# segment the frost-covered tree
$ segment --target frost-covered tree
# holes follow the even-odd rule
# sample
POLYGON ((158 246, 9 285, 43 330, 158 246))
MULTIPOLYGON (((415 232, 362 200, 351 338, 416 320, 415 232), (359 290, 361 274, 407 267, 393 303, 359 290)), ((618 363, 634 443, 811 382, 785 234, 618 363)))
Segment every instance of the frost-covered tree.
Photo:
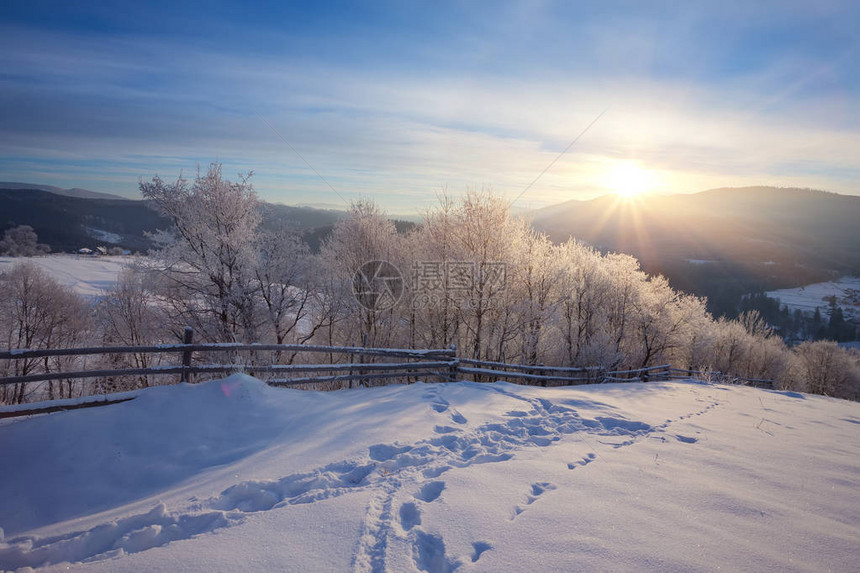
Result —
POLYGON ((134 346, 149 344, 157 341, 165 334, 157 308, 158 304, 157 296, 149 283, 145 268, 136 268, 130 267, 122 270, 117 277, 117 281, 100 300, 96 308, 103 338, 107 343, 134 346))
MULTIPOLYGON (((462 263, 471 264, 470 275, 463 285, 460 308, 461 336, 465 338, 465 344, 457 344, 472 359, 504 359, 504 342, 509 339, 513 325, 509 318, 510 307, 506 304, 510 285, 507 276, 516 251, 520 246, 523 227, 511 217, 508 202, 486 189, 468 191, 461 199, 453 216, 453 235, 456 253, 462 263)), ((450 285, 452 279, 450 269, 448 279, 450 285)))
POLYGON ((511 298, 517 300, 511 308, 516 310, 516 329, 519 333, 521 361, 525 364, 535 365, 545 361, 558 346, 553 337, 548 335, 548 326, 560 310, 562 293, 558 292, 563 273, 563 264, 559 254, 559 248, 553 246, 546 236, 536 232, 523 222, 523 227, 518 234, 522 242, 513 257, 513 264, 508 278, 511 282, 511 298))
POLYGON ((641 291, 632 304, 633 340, 631 345, 636 348, 638 367, 645 367, 667 362, 674 358, 687 340, 694 326, 703 324, 702 318, 705 313, 705 302, 696 297, 681 294, 670 287, 667 280, 660 275, 641 284, 641 291))
POLYGON ((319 302, 318 291, 318 273, 308 247, 296 233, 286 228, 276 231, 261 233, 257 239, 257 262, 254 269, 259 312, 264 318, 265 338, 272 338, 276 344, 300 343, 309 339, 324 325, 314 318, 314 311, 319 302))
POLYGON ((319 259, 324 269, 325 277, 322 284, 326 289, 324 307, 329 315, 320 321, 330 326, 326 329, 330 341, 355 345, 388 346, 402 341, 403 335, 399 308, 369 308, 360 304, 353 294, 353 280, 357 271, 366 263, 373 261, 388 261, 403 272, 404 262, 401 241, 394 224, 374 202, 368 199, 361 199, 352 204, 346 217, 337 222, 330 237, 322 246, 319 259))
POLYGON ((408 294, 410 335, 410 344, 417 347, 434 348, 447 347, 456 342, 460 322, 458 308, 451 291, 446 288, 445 277, 447 266, 459 257, 454 240, 454 219, 455 201, 444 189, 437 197, 437 205, 425 211, 422 224, 411 233, 407 240, 407 249, 409 253, 409 276, 407 280, 410 290, 408 294))
POLYGON ((604 332, 607 304, 610 291, 610 278, 607 265, 603 264, 601 256, 591 248, 571 240, 559 247, 558 255, 563 268, 560 286, 560 304, 557 316, 557 322, 563 344, 563 363, 570 366, 584 366, 605 365, 616 362, 618 357, 612 349, 612 357, 604 354, 610 351, 609 341, 604 332))
POLYGON ((751 310, 742 313, 738 318, 738 321, 751 336, 765 338, 769 337, 774 333, 773 329, 762 316, 758 310, 751 310))
MULTIPOLYGON (((168 341, 169 333, 164 327, 165 320, 160 299, 154 290, 146 267, 129 267, 121 271, 116 282, 99 301, 96 307, 96 316, 103 342, 108 345, 140 346, 168 341)), ((141 353, 127 353, 108 357, 110 368, 130 367, 137 368, 147 368, 158 364, 164 355, 141 353)), ((142 374, 132 382, 120 379, 105 379, 97 382, 97 391, 104 392, 125 390, 135 387, 145 387, 150 385, 150 379, 142 374)))
MULTIPOLYGON (((45 349, 71 347, 86 341, 90 333, 89 308, 85 301, 69 288, 61 285, 45 271, 30 262, 16 263, 10 269, 0 272, 0 346, 7 348, 45 349)), ((8 375, 25 375, 40 372, 54 372, 67 369, 75 357, 47 357, 9 361, 6 366, 8 375)), ((27 392, 37 392, 41 386, 32 384, 19 384, 12 387, 6 386, 0 387, 0 401, 7 403, 20 403, 27 399, 27 392)), ((80 387, 76 388, 71 380, 56 382, 52 381, 47 384, 47 395, 48 399, 68 397, 80 392, 80 387)))
MULTIPOLYGON (((636 342, 631 341, 635 333, 635 322, 634 311, 639 304, 639 298, 643 294, 647 277, 639 268, 639 263, 634 257, 623 254, 612 253, 603 259, 608 268, 610 279, 609 293, 606 300, 607 313, 606 320, 606 331, 616 354, 621 357, 634 356, 636 348, 636 342)), ((609 365, 610 369, 624 365, 623 357, 619 362, 609 365)))
POLYGON ((27 225, 19 225, 6 230, 2 239, 0 239, 0 255, 16 257, 36 256, 50 252, 50 246, 38 243, 38 238, 36 233, 33 228, 27 225))
POLYGON ((741 373, 744 377, 752 379, 764 379, 776 381, 778 387, 784 383, 789 384, 792 354, 782 339, 776 336, 770 335, 765 337, 757 336, 750 340, 750 348, 746 355, 746 363, 741 373))
POLYGON ((855 400, 860 399, 860 359, 857 354, 853 354, 839 347, 837 343, 830 341, 823 341, 811 342, 807 341, 799 345, 795 350, 795 363, 796 373, 803 390, 814 393, 855 400))
POLYGON ((156 254, 161 263, 162 285, 180 321, 175 325, 177 337, 183 323, 192 325, 207 339, 224 342, 256 339, 257 318, 254 313, 256 242, 261 216, 256 194, 247 176, 240 175, 238 183, 223 179, 221 165, 213 163, 205 174, 199 172, 191 184, 180 176, 174 183, 167 183, 157 176, 150 181, 140 183, 140 189, 145 199, 152 201, 163 214, 171 219, 174 225, 172 230, 156 237, 163 246, 156 254))

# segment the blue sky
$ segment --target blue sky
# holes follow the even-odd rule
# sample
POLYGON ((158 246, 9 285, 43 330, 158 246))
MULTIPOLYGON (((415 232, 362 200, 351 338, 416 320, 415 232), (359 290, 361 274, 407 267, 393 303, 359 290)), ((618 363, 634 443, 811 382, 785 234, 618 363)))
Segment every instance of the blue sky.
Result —
POLYGON ((856 30, 860 9, 855 1, 775 2, 351 2, 337 3, 11 2, 0 10, 0 180, 72 186, 136 196, 139 178, 188 174, 212 161, 223 162, 226 174, 252 170, 260 197, 278 202, 340 206, 358 196, 371 196, 393 213, 415 212, 432 203, 437 190, 489 186, 513 199, 603 110, 607 112, 518 202, 522 208, 612 193, 621 173, 631 174, 653 192, 691 192, 719 186, 768 185, 811 187, 860 195, 860 43, 856 30), (269 126, 292 145, 338 192, 321 181, 269 126))

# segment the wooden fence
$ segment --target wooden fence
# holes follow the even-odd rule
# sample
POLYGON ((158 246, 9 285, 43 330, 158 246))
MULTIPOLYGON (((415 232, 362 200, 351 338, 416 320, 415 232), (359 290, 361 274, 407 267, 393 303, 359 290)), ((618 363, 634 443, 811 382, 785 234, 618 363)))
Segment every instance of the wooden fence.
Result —
POLYGON ((670 368, 668 374, 667 379, 671 380, 695 378, 706 379, 715 382, 731 384, 741 384, 758 388, 771 389, 775 388, 774 380, 766 379, 746 378, 724 373, 717 371, 705 371, 674 368, 670 368))
MULTIPOLYGON (((291 386, 328 383, 368 384, 372 380, 415 380, 456 381, 468 376, 479 382, 506 380, 518 383, 545 386, 615 382, 659 381, 693 377, 704 377, 723 382, 740 382, 759 387, 773 388, 773 381, 731 378, 715 372, 702 372, 673 368, 668 364, 624 371, 609 371, 600 367, 581 368, 515 364, 458 358, 455 348, 419 350, 333 346, 223 343, 193 344, 193 330, 188 327, 182 344, 33 350, 25 349, 0 351, 0 360, 13 361, 68 356, 136 354, 141 355, 177 355, 176 364, 137 368, 95 369, 90 370, 25 373, 0 378, 0 386, 59 380, 132 376, 176 376, 179 382, 189 382, 197 374, 226 374, 238 372, 267 376, 266 383, 275 386, 291 386), (274 352, 281 356, 289 354, 289 364, 242 362, 235 361, 241 352, 252 356, 262 352, 274 352), (338 363, 292 363, 298 353, 328 354, 330 359, 335 355, 349 356, 349 361, 338 363), (194 359, 210 353, 219 353, 235 359, 228 363, 212 364, 194 363, 194 359)), ((38 409, 18 409, 0 412, 0 418, 103 405, 134 399, 125 394, 113 398, 109 395, 97 400, 42 404, 38 409)))
POLYGON ((588 384, 611 382, 628 382, 668 380, 671 367, 667 364, 632 370, 616 371, 609 371, 601 367, 560 367, 537 365, 522 365, 506 363, 475 360, 460 358, 459 374, 471 374, 478 380, 484 381, 499 380, 512 380, 544 386, 553 385, 588 384))

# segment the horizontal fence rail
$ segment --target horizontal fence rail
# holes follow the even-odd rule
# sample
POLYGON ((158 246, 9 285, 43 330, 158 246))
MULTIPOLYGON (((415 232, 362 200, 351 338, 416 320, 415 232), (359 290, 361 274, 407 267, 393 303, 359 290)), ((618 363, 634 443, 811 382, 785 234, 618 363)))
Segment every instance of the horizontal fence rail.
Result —
MULTIPOLYGON (((42 373, 37 374, 0 378, 0 385, 46 381, 114 376, 189 374, 218 373, 233 373, 237 372, 254 373, 303 372, 328 372, 348 370, 363 371, 383 370, 396 371, 408 369, 420 371, 429 371, 435 369, 450 368, 455 362, 446 361, 444 362, 425 362, 394 364, 390 363, 360 363, 293 365, 262 365, 224 364, 189 366, 158 366, 146 368, 134 368, 42 373)), ((385 375, 390 377, 395 375, 390 372, 385 375)))
POLYGON ((465 359, 459 359, 460 364, 468 364, 476 366, 460 366, 458 370, 462 373, 497 379, 512 379, 530 381, 546 386, 549 382, 559 382, 565 384, 648 381, 668 380, 671 367, 667 364, 631 370, 617 371, 609 371, 601 367, 576 368, 513 364, 465 359), (515 370, 512 373, 506 369, 515 370), (488 368, 483 366, 493 366, 488 368))
MULTIPOLYGON (((430 378, 445 381, 456 381, 468 376, 479 382, 506 380, 518 383, 546 386, 557 385, 662 381, 696 377, 719 382, 740 383, 761 388, 774 388, 774 381, 734 377, 717 372, 679 369, 667 364, 631 370, 608 371, 602 367, 569 367, 519 364, 458 358, 456 348, 422 350, 288 344, 254 344, 226 343, 192 344, 193 332, 190 328, 185 331, 184 344, 137 346, 117 346, 61 349, 17 349, 0 351, 0 360, 13 361, 82 356, 123 354, 154 355, 174 354, 178 356, 178 363, 158 366, 24 373, 0 378, 0 386, 60 380, 65 381, 89 378, 178 375, 181 382, 188 382, 194 374, 226 374, 238 372, 271 375, 265 382, 271 385, 284 387, 325 383, 347 383, 351 389, 356 381, 365 384, 372 380, 413 380, 430 378), (262 363, 192 364, 192 356, 215 352, 227 352, 235 359, 238 352, 314 353, 335 354, 357 357, 360 361, 325 364, 280 364, 262 363), (377 361, 366 362, 366 357, 377 361)), ((105 405, 135 399, 127 393, 106 393, 98 399, 76 399, 43 402, 28 409, 25 404, 0 411, 1 418, 105 405)))
POLYGON ((673 368, 669 368, 668 379, 687 379, 692 377, 709 379, 715 381, 723 383, 739 383, 750 386, 765 389, 775 389, 774 380, 741 377, 716 371, 707 371, 673 368))
POLYGON ((602 370, 602 367, 560 367, 554 366, 532 365, 514 364, 510 363, 474 360, 472 359, 461 358, 460 362, 464 364, 474 365, 484 367, 497 367, 505 369, 511 369, 529 372, 537 370, 552 372, 559 372, 580 373, 593 372, 602 370))
MULTIPOLYGON (((589 382, 594 380, 586 377, 581 377, 559 376, 519 372, 510 372, 503 370, 485 368, 467 367, 459 367, 458 372, 466 374, 472 374, 484 377, 490 377, 498 379, 506 379, 529 380, 537 382, 565 382, 570 383, 589 382)), ((533 370, 542 370, 537 368, 533 370)))
MULTIPOLYGON (((101 400, 96 400, 80 402, 64 403, 53 404, 49 402, 41 406, 27 408, 23 409, 5 410, 0 411, 0 419, 50 413, 78 409, 97 407, 125 402, 132 400, 136 397, 126 397, 114 398, 106 396, 100 396, 101 400)), ((62 400, 56 400, 52 402, 65 402, 62 400)))
POLYGON ((381 372, 365 374, 350 374, 327 376, 308 377, 304 378, 276 379, 266 381, 269 385, 276 386, 289 386, 312 383, 348 381, 378 379, 388 379, 407 376, 412 377, 422 374, 431 374, 446 379, 447 375, 441 372, 428 372, 422 364, 415 364, 421 368, 412 368, 397 372, 381 372))
POLYGON ((47 357, 137 353, 142 354, 229 351, 264 351, 328 353, 392 357, 405 357, 421 359, 451 355, 453 351, 449 349, 440 349, 420 350, 312 345, 286 344, 263 344, 212 343, 208 344, 185 344, 142 346, 125 346, 57 349, 18 349, 0 351, 0 359, 21 359, 47 357))

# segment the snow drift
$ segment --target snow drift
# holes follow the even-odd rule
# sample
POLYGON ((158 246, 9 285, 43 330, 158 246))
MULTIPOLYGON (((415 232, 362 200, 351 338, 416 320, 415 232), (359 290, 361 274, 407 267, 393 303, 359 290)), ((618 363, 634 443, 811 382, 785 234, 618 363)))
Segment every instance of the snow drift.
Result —
POLYGON ((693 570, 731 569, 852 570, 860 557, 860 503, 855 495, 860 466, 860 405, 826 398, 697 383, 626 384, 544 389, 500 383, 419 384, 326 393, 274 389, 246 375, 201 384, 153 388, 122 404, 4 422, 0 427, 1 492, 0 570, 31 567, 126 570, 436 571, 693 570))

